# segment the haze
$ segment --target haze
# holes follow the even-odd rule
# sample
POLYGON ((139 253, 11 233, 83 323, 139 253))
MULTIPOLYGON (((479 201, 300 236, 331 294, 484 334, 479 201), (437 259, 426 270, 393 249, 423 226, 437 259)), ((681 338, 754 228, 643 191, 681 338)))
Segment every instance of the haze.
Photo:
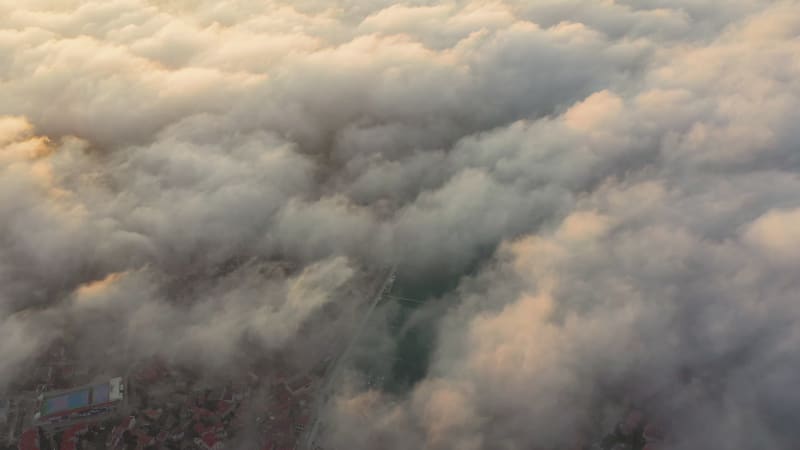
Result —
MULTIPOLYGON (((342 292, 343 286, 359 286, 373 272, 394 266, 403 285, 423 302, 408 321, 427 326, 430 347, 421 376, 404 389, 391 392, 371 386, 349 370, 324 411, 326 449, 565 449, 598 423, 614 423, 627 398, 648 398, 647 413, 668 428, 670 449, 800 449, 800 118, 800 3, 793 0, 529 0, 465 1, 311 0, 288 1, 0 0, 0 395, 35 366, 42 350, 65 335, 75 340, 85 363, 119 368, 125 359, 161 356, 211 374, 236 372, 253 352, 285 350, 301 360, 347 324, 314 320, 327 303, 359 306, 366 300, 342 292), (264 261, 288 261, 296 268, 279 277, 263 278, 264 261), (120 356, 97 362, 98 349, 120 356), (313 318, 315 334, 301 331, 313 318)), ((376 321, 368 341, 390 352, 399 337, 376 321)))

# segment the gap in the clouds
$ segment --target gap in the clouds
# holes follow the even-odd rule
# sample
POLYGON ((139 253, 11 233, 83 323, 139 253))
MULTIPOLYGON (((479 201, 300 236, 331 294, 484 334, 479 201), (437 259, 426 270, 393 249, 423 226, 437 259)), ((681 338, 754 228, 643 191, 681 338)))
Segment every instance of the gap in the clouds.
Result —
POLYGON ((448 312, 460 299, 454 294, 463 279, 475 276, 490 262, 497 249, 497 245, 488 245, 478 251, 476 257, 464 265, 461 271, 454 271, 450 268, 444 268, 438 273, 419 274, 404 276, 401 272, 391 294, 397 297, 420 300, 422 304, 404 303, 395 311, 387 316, 387 329, 396 343, 388 376, 382 385, 382 390, 392 394, 400 395, 413 389, 416 384, 427 377, 433 354, 437 346, 439 325, 448 312))
POLYGON ((471 263, 463 274, 432 276, 404 276, 400 274, 389 297, 371 319, 365 336, 358 344, 350 365, 365 382, 366 388, 379 390, 385 393, 399 397, 414 389, 417 384, 428 376, 429 367, 436 349, 440 324, 449 309, 458 301, 457 297, 449 294, 455 291, 463 277, 476 273, 483 266, 491 252, 471 263), (392 299, 407 299, 411 301, 397 301, 392 299))
MULTIPOLYGON (((414 319, 422 305, 410 303, 403 303, 389 320, 388 328, 395 337, 397 343, 394 353, 390 371, 390 376, 383 388, 387 393, 400 394, 411 389, 418 382, 426 377, 433 350, 436 344, 436 328, 441 316, 437 315, 424 317, 420 320, 414 319)), ((412 286, 401 282, 395 292, 398 297, 414 299, 435 299, 440 286, 412 286)))

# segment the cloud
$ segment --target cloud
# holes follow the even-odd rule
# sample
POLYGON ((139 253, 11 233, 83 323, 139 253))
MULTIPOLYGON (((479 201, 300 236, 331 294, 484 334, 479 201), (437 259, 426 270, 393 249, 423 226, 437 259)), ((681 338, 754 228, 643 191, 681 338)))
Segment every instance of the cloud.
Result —
POLYGON ((233 360, 244 357, 243 341, 252 340, 267 351, 281 348, 298 333, 301 326, 324 305, 337 300, 341 289, 354 276, 354 271, 342 257, 311 265, 295 276, 276 280, 260 276, 268 266, 248 264, 196 291, 188 292, 184 300, 165 297, 159 288, 159 274, 146 270, 137 273, 115 274, 102 281, 81 286, 65 307, 76 322, 103 323, 102 327, 78 331, 87 342, 100 342, 113 347, 115 343, 100 339, 109 335, 121 340, 118 345, 128 344, 133 353, 125 358, 147 357, 147 351, 158 347, 160 353, 182 363, 224 369, 233 360), (198 354, 204 354, 204 361, 195 361, 198 354), (121 330, 114 334, 111 329, 121 330))
POLYGON ((755 250, 774 263, 795 267, 800 263, 800 252, 795 244, 798 240, 800 216, 800 209, 792 210, 776 210, 770 211, 760 217, 748 226, 744 234, 744 239, 753 246, 755 250))
MULTIPOLYGON (((326 411, 326 440, 339 448, 560 448, 610 429, 631 401, 665 424, 676 448, 790 448, 797 437, 791 423, 800 402, 791 393, 796 331, 798 184, 798 9, 795 2, 667 0, 596 2, 578 0, 518 1, 248 1, 227 7, 211 1, 31 1, 22 6, 0 0, 0 252, 0 351, 0 389, 10 385, 51 341, 70 336, 86 364, 96 364, 97 342, 131 360, 157 353, 208 371, 248 365, 248 348, 284 352, 307 364, 345 334, 378 270, 396 264, 406 287, 427 299, 401 332, 422 326, 434 338, 423 375, 406 393, 366 389, 353 370, 326 411), (325 312, 334 303, 341 315, 325 312)), ((398 336, 376 324, 373 339, 382 350, 399 348, 398 336)))

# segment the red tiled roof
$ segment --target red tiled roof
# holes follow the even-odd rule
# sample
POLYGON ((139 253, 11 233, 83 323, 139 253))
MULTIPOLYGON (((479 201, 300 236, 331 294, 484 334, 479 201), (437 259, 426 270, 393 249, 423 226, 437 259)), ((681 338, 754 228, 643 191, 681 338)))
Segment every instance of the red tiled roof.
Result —
POLYGON ((139 431, 137 434, 137 448, 143 448, 154 443, 155 439, 143 431, 139 431))
POLYGON ((217 403, 217 410, 218 414, 223 415, 227 414, 229 412, 233 409, 233 405, 232 402, 226 401, 222 401, 222 400, 217 403))
POLYGON ((217 445, 218 440, 216 436, 213 432, 207 432, 201 436, 201 439, 205 445, 209 448, 213 448, 217 445))
POLYGON ((204 408, 196 406, 194 406, 193 409, 193 416, 195 420, 196 420, 203 417, 213 416, 214 414, 210 411, 204 408))
POLYGON ((132 416, 128 416, 121 421, 119 426, 124 429, 130 429, 134 423, 135 421, 134 417, 132 416))
POLYGON ((29 429, 22 433, 17 447, 21 450, 39 450, 39 436, 37 428, 29 429))
POLYGON ((77 437, 82 434, 88 431, 88 426, 85 424, 76 424, 65 431, 62 436, 60 450, 72 450, 76 449, 77 445, 77 437))
POLYGON ((193 430, 199 435, 202 435, 208 431, 209 429, 208 427, 201 423, 197 423, 193 426, 193 430))
POLYGON ((143 414, 147 416, 147 417, 151 419, 155 419, 159 417, 162 413, 161 409, 148 409, 143 411, 143 414))

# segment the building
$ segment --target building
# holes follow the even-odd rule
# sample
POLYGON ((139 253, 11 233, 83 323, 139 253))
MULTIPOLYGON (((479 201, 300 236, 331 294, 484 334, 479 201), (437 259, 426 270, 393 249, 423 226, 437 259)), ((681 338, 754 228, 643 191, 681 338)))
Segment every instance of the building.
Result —
POLYGON ((40 442, 38 429, 32 428, 23 432, 18 443, 18 450, 40 450, 40 442))
POLYGON ((135 418, 130 416, 123 419, 118 425, 113 428, 106 444, 109 449, 115 449, 122 443, 122 439, 125 431, 133 429, 136 423, 135 418))
POLYGON ((76 424, 67 429, 63 434, 61 440, 60 450, 76 450, 78 447, 78 442, 81 435, 85 434, 88 430, 88 426, 85 424, 76 424))
POLYGON ((125 386, 122 378, 118 377, 104 382, 73 389, 42 393, 39 397, 37 411, 34 415, 34 424, 50 431, 63 428, 67 428, 77 421, 86 421, 103 419, 119 411, 125 399, 125 386))
POLYGON ((217 435, 213 432, 210 431, 205 433, 194 441, 202 448, 206 450, 222 450, 224 446, 222 442, 218 439, 217 435))

